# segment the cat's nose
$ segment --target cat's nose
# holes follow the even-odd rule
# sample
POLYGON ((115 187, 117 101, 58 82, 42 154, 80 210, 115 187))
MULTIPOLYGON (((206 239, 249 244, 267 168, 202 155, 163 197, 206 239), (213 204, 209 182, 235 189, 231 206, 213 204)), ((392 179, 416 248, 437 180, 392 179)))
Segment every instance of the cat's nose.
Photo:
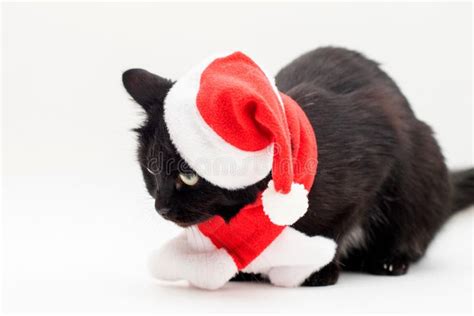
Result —
POLYGON ((167 215, 170 211, 170 208, 162 207, 164 208, 157 208, 157 212, 161 215, 163 216, 167 215))

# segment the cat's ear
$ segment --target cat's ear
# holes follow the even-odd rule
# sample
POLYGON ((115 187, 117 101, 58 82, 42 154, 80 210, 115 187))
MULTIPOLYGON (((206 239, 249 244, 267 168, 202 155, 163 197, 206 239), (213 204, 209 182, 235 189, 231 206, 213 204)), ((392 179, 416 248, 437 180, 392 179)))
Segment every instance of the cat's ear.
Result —
POLYGON ((149 113, 154 106, 162 106, 166 95, 173 84, 172 80, 166 79, 142 69, 129 69, 123 73, 122 78, 123 84, 128 93, 132 96, 134 100, 142 106, 145 111, 149 113))

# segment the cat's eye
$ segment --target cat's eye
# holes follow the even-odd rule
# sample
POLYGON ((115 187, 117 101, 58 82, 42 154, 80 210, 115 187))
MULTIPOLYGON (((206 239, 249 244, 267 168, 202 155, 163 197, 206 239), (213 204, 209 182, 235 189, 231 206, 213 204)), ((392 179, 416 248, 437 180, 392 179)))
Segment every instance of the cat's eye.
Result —
POLYGON ((189 186, 193 186, 196 185, 199 179, 199 177, 195 174, 188 174, 180 173, 179 176, 180 180, 185 184, 189 186))

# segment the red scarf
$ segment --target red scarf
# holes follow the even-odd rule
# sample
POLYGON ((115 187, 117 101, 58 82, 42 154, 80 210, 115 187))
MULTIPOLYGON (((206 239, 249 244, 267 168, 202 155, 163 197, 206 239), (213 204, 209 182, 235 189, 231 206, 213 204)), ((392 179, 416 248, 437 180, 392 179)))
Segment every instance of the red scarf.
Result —
MULTIPOLYGON (((243 269, 262 253, 278 236, 285 227, 273 224, 264 212, 262 206, 261 196, 259 195, 256 201, 244 207, 227 224, 221 216, 216 216, 205 222, 198 225, 201 232, 210 239, 217 248, 224 248, 234 260, 239 270, 243 269)), ((282 100, 285 108, 285 113, 289 130, 291 135, 291 142, 294 176, 294 182, 303 184, 309 193, 316 175, 318 154, 315 133, 306 115, 297 103, 287 95, 281 93, 282 100)))

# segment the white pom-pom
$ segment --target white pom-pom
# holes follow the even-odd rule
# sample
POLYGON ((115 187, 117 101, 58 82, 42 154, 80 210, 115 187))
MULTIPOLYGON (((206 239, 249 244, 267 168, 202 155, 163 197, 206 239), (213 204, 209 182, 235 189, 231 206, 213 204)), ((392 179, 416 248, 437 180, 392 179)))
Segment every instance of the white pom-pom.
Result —
POLYGON ((268 184, 268 188, 263 192, 262 197, 263 209, 266 214, 274 224, 283 226, 290 225, 294 223, 305 214, 308 208, 308 197, 307 199, 308 192, 302 184, 294 183, 292 184, 291 191, 287 194, 280 193, 275 190, 273 179, 268 184))

